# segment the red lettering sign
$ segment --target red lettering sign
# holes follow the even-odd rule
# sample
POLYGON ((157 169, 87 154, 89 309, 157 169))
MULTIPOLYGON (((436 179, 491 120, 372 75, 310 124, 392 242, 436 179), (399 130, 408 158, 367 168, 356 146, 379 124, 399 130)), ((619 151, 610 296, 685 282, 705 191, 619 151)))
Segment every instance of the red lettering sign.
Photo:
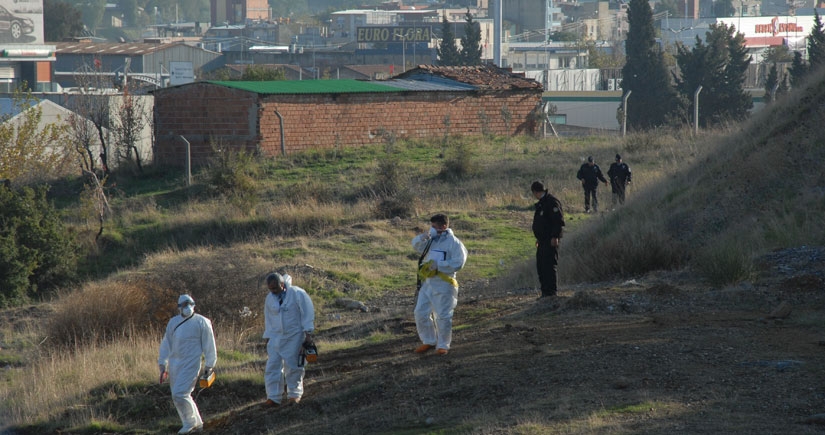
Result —
POLYGON ((795 23, 780 23, 778 16, 771 19, 770 24, 756 24, 754 27, 754 33, 768 33, 775 37, 779 33, 804 32, 803 27, 798 25, 795 23))

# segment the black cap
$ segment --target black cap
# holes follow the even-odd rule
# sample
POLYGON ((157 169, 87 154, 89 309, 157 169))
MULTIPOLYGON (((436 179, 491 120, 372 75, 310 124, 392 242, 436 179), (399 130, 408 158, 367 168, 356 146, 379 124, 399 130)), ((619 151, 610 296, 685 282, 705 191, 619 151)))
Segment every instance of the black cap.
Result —
POLYGON ((594 160, 592 156, 588 156, 587 161, 590 162, 594 162, 594 160))
POLYGON ((618 161, 622 159, 621 155, 620 154, 616 154, 615 159, 618 161))

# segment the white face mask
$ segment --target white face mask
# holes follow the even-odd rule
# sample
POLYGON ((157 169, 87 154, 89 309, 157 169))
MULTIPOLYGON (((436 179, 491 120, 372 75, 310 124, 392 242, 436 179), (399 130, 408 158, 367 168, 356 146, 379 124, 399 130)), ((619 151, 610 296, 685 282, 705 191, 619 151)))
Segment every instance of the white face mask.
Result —
POLYGON ((192 305, 186 305, 180 309, 180 312, 183 317, 189 317, 193 314, 194 310, 192 305))
POLYGON ((429 231, 429 233, 430 237, 434 237, 433 238, 438 236, 438 234, 437 230, 433 227, 431 227, 429 231))

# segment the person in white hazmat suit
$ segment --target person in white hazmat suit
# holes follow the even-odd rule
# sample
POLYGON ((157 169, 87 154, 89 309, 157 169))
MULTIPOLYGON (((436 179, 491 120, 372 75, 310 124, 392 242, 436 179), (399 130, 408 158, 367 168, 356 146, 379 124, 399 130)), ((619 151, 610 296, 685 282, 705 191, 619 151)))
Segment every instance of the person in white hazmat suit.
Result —
POLYGON ((178 434, 188 434, 202 430, 203 422, 197 406, 191 395, 198 379, 199 375, 209 375, 213 371, 217 361, 217 353, 211 320, 194 312, 195 301, 189 294, 179 296, 178 303, 179 314, 172 318, 167 325, 160 347, 158 363, 160 371, 160 384, 168 378, 170 383, 172 399, 183 425, 178 434), (203 357, 204 364, 203 372, 201 374, 201 361, 203 357))
POLYGON ((415 349, 415 353, 423 353, 435 347, 438 355, 446 355, 450 348, 452 336, 452 319, 457 302, 458 286, 455 273, 464 266, 467 258, 467 250, 449 227, 449 218, 443 214, 436 214, 430 219, 431 225, 429 232, 418 235, 412 240, 412 246, 422 256, 418 273, 421 284, 414 313, 418 334, 423 344, 415 349))
POLYGON ((285 386, 288 404, 298 404, 303 394, 303 380, 305 372, 305 365, 301 357, 301 352, 304 342, 313 342, 312 333, 314 329, 314 306, 306 290, 292 285, 292 277, 287 274, 270 273, 266 278, 266 284, 270 292, 266 297, 264 310, 265 326, 263 337, 266 341, 268 358, 265 370, 265 386, 267 399, 262 406, 266 407, 275 407, 281 404, 285 386))

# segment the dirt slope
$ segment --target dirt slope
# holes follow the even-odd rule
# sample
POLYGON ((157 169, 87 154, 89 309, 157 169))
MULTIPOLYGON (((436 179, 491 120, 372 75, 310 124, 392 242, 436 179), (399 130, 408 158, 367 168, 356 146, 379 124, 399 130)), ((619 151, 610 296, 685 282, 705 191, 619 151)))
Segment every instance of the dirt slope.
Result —
POLYGON ((688 272, 655 274, 624 282, 601 283, 564 288, 557 299, 537 301, 531 291, 507 289, 502 283, 464 283, 455 320, 454 346, 449 355, 415 355, 411 350, 418 344, 411 313, 412 296, 401 294, 388 296, 369 313, 341 313, 361 320, 326 335, 352 336, 378 330, 393 334, 390 341, 332 353, 321 350, 320 361, 308 368, 304 400, 299 405, 272 410, 258 408, 264 392, 248 391, 235 408, 227 411, 220 387, 205 391, 198 400, 207 422, 206 433, 248 434, 265 433, 361 434, 372 433, 583 433, 686 434, 825 433, 825 368, 822 324, 825 319, 825 248, 804 247, 771 253, 760 260, 761 273, 756 281, 725 289, 709 288, 693 280, 688 272))

